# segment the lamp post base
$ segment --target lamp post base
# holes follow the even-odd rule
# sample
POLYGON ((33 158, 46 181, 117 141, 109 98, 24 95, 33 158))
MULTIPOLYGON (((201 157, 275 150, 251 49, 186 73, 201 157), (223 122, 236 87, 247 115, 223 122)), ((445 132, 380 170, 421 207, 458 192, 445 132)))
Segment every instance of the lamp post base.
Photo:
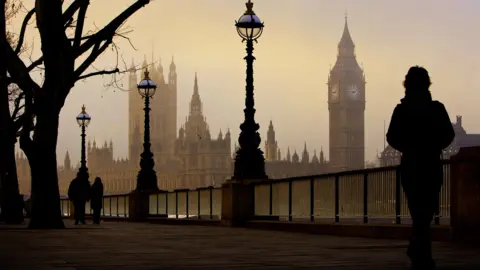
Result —
POLYGON ((247 150, 241 148, 237 151, 236 155, 234 167, 234 174, 233 179, 269 179, 265 172, 265 161, 263 153, 260 149, 256 149, 247 151, 247 150))
POLYGON ((153 170, 145 170, 141 169, 138 174, 137 177, 137 184, 136 191, 145 192, 158 192, 159 190, 157 184, 157 179, 156 172, 153 170))
POLYGON ((130 221, 137 222, 141 222, 147 220, 149 215, 149 193, 136 190, 133 190, 129 195, 129 211, 128 218, 130 221))

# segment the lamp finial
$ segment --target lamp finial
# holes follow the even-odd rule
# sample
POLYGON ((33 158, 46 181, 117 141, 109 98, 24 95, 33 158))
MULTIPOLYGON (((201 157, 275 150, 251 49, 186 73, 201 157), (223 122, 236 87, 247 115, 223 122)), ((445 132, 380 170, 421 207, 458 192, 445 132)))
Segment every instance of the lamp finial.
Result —
POLYGON ((245 4, 247 8, 247 11, 245 12, 246 16, 247 14, 251 14, 253 13, 254 15, 253 10, 253 6, 254 4, 250 1, 252 0, 247 0, 249 1, 245 4))

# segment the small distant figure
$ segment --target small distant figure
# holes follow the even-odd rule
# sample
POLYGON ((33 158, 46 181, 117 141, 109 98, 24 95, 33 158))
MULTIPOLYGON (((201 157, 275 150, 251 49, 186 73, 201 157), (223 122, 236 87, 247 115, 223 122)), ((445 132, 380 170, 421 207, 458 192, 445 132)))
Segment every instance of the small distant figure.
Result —
POLYGON ((87 201, 89 201, 90 189, 90 185, 88 181, 88 173, 86 179, 82 179, 80 173, 77 173, 77 177, 71 181, 68 192, 69 199, 73 202, 74 207, 74 211, 75 225, 81 224, 85 224, 85 206, 87 201))
POLYGON ((103 206, 104 187, 100 177, 96 177, 94 182, 91 188, 91 208, 93 211, 93 223, 96 224, 100 224, 100 218, 101 210, 103 206))
POLYGON ((433 217, 438 207, 440 190, 443 183, 442 150, 449 146, 453 141, 455 134, 447 112, 443 104, 438 101, 433 101, 429 89, 431 82, 427 70, 422 67, 414 66, 409 69, 404 82, 405 96, 394 110, 387 135, 387 141, 390 146, 402 153, 400 169, 401 173, 401 181, 407 200, 413 224, 412 233, 407 253, 412 263, 412 269, 419 269, 426 270, 435 268, 435 263, 432 257, 430 228, 433 217))

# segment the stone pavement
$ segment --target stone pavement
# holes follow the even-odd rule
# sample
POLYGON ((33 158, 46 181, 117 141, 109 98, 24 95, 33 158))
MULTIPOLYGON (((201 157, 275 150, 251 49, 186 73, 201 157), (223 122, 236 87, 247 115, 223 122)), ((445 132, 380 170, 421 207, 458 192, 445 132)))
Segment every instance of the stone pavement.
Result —
MULTIPOLYGON (((349 238, 246 229, 205 226, 164 225, 141 223, 120 223, 108 222, 98 225, 73 226, 70 221, 66 221, 68 229, 63 230, 37 231, 27 230, 22 226, 14 226, 0 225, 0 270, 19 269, 160 269, 320 269, 408 269, 408 261, 403 253, 407 242, 375 239, 349 238)), ((439 269, 480 269, 480 252, 476 250, 464 250, 454 247, 448 243, 435 243, 435 253, 439 269)))

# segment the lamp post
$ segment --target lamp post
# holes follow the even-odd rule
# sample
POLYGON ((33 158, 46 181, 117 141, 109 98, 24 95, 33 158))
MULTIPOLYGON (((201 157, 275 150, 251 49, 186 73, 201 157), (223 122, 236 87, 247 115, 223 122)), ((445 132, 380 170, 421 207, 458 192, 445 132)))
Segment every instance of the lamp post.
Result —
POLYGON ((267 178, 265 171, 265 161, 262 150, 259 148, 261 140, 260 136, 258 132, 260 126, 255 121, 254 116, 256 111, 254 107, 253 64, 255 58, 253 55, 253 44, 262 34, 264 25, 259 18, 253 11, 253 3, 249 0, 246 4, 247 9, 235 24, 238 34, 242 38, 242 42, 246 41, 246 50, 247 54, 245 58, 246 62, 246 94, 244 114, 244 121, 240 126, 241 131, 239 137, 239 148, 236 153, 233 179, 263 179, 267 178))
POLYGON ((76 117, 77 122, 81 128, 81 165, 79 169, 79 175, 80 179, 89 181, 88 180, 89 176, 88 173, 88 169, 86 165, 86 150, 85 146, 86 128, 89 124, 91 120, 91 119, 90 115, 86 112, 86 108, 83 104, 81 113, 76 117))
POLYGON ((136 191, 141 192, 149 192, 158 191, 157 181, 157 177, 154 168, 155 162, 154 164, 153 154, 150 149, 151 145, 150 140, 150 119, 149 115, 150 109, 150 99, 154 96, 157 87, 155 83, 150 79, 148 70, 145 68, 144 77, 137 86, 138 91, 140 95, 144 98, 145 103, 144 112, 145 110, 144 129, 144 134, 143 153, 141 154, 140 165, 140 170, 138 174, 137 179, 136 191))

